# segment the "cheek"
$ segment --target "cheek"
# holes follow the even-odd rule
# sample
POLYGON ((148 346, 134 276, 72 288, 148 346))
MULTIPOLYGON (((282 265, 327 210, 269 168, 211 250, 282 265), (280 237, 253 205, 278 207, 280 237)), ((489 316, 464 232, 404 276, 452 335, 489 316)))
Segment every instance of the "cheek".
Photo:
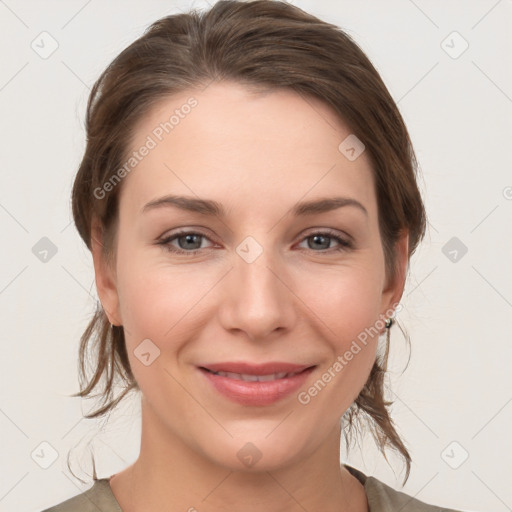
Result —
MULTIPOLYGON (((322 329, 324 340, 329 346, 329 355, 322 369, 321 379, 330 389, 318 403, 325 405, 328 395, 332 405, 337 404, 336 410, 345 410, 357 396, 367 380, 375 359, 379 335, 385 323, 379 318, 381 272, 377 266, 361 265, 337 270, 330 275, 320 279, 310 276, 302 281, 303 287, 298 296, 304 297, 308 307, 319 317, 318 328, 322 329)), ((323 384, 319 383, 316 389, 322 389, 323 384)))
POLYGON ((130 265, 131 269, 126 268, 119 273, 120 278, 118 287, 121 313, 125 327, 135 336, 159 339, 171 336, 175 338, 181 324, 189 324, 194 313, 191 309, 205 293, 204 286, 204 280, 199 279, 197 274, 155 267, 145 269, 138 267, 133 259, 130 265))
POLYGON ((379 265, 372 263, 371 258, 365 258, 358 262, 352 261, 338 267, 314 272, 303 271, 295 279, 295 286, 299 296, 306 304, 326 324, 326 331, 332 339, 334 344, 338 344, 342 348, 347 339, 355 337, 367 327, 373 324, 378 317, 381 300, 381 286, 383 270, 379 265))
POLYGON ((118 279, 117 285, 120 311, 125 331, 126 344, 130 357, 133 361, 132 368, 135 374, 138 361, 134 359, 134 352, 143 340, 152 340, 161 352, 160 364, 167 357, 167 364, 195 333, 200 327, 198 316, 202 309, 204 296, 212 285, 208 286, 208 282, 215 283, 210 278, 211 270, 198 271, 198 266, 183 264, 170 265, 163 251, 140 247, 140 242, 120 237, 118 247, 117 273, 118 279))
POLYGON ((123 321, 128 359, 135 379, 147 399, 153 402, 159 394, 157 390, 168 389, 162 400, 167 403, 171 395, 176 404, 187 400, 181 389, 168 374, 174 374, 180 352, 196 334, 196 330, 200 329, 197 314, 200 304, 196 304, 204 293, 204 278, 202 282, 191 273, 144 265, 132 257, 129 261, 119 262, 118 286, 121 316, 123 321))

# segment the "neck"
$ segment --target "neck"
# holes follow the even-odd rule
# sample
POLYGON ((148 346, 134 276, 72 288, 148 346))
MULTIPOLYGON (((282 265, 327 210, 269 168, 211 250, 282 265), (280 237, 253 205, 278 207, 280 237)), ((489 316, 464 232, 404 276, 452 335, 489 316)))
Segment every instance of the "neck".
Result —
POLYGON ((256 471, 253 467, 245 471, 235 470, 218 464, 178 438, 156 419, 150 408, 143 401, 142 414, 142 438, 140 454, 136 462, 115 477, 111 480, 112 489, 124 512, 132 512, 140 510, 166 512, 184 511, 215 512, 234 510, 277 512, 303 512, 307 510, 321 510, 325 512, 366 512, 368 508, 365 492, 361 483, 339 464, 341 428, 334 429, 317 449, 303 457, 277 469, 256 471))

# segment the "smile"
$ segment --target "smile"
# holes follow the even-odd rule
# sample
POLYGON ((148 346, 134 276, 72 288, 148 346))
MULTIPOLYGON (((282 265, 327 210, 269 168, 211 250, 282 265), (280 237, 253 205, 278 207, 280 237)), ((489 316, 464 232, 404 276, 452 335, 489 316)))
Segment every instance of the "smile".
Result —
POLYGON ((315 365, 300 369, 294 368, 295 371, 285 371, 270 373, 265 373, 260 369, 257 374, 253 367, 252 373, 242 373, 219 370, 215 371, 210 368, 198 367, 200 374, 205 378, 209 388, 213 390, 217 395, 244 406, 267 406, 283 400, 291 395, 303 386, 315 368, 315 365))
POLYGON ((291 372, 289 373, 283 372, 265 375, 254 375, 220 371, 211 373, 232 379, 238 380, 242 380, 248 382, 260 382, 273 381, 279 379, 288 378, 302 372, 291 372))

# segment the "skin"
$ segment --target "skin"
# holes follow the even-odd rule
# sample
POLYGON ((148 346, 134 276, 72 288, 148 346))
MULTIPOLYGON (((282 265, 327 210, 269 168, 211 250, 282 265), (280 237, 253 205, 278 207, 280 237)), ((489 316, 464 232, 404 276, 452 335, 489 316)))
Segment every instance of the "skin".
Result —
POLYGON ((94 225, 93 255, 98 294, 112 324, 124 326, 130 364, 142 393, 142 435, 140 455, 135 463, 111 478, 111 488, 124 511, 225 511, 362 511, 369 510, 363 487, 340 463, 340 419, 364 386, 376 356, 378 337, 374 336, 328 385, 305 406, 298 402, 296 392, 269 406, 242 406, 219 394, 198 371, 196 365, 225 361, 286 361, 317 366, 301 390, 306 390, 347 350, 358 335, 384 317, 401 298, 408 261, 406 233, 398 243, 399 271, 393 282, 386 277, 372 170, 366 153, 350 162, 337 148, 351 131, 326 104, 283 89, 260 95, 234 82, 215 82, 201 92, 196 90, 170 97, 156 105, 137 126, 131 149, 140 148, 154 128, 193 95, 199 103, 122 181, 115 263, 109 265, 101 254, 99 225, 94 225), (144 204, 170 193, 217 200, 227 211, 227 217, 220 219, 165 206, 141 214, 144 204), (297 202, 335 196, 353 197, 366 208, 367 214, 352 206, 305 217, 292 217, 289 212, 297 202), (185 251, 200 248, 198 255, 176 255, 157 242, 182 227, 205 236, 191 240, 175 238, 169 245, 185 251), (160 350, 160 355, 147 367, 133 353, 144 339, 150 339, 160 350), (235 251, 248 235, 254 238, 264 251, 250 264, 235 251), (263 455, 255 465, 246 468, 236 454, 247 442, 253 443, 263 455), (312 235, 329 228, 342 238, 353 237, 354 247, 336 251, 340 244, 333 238, 321 239, 317 247, 312 235))

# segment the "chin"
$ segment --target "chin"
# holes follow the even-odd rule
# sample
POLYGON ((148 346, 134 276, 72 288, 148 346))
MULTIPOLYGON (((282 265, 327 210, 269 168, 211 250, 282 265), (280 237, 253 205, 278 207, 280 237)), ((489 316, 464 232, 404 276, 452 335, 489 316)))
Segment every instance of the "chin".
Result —
POLYGON ((205 454, 216 464, 222 466, 231 471, 253 473, 279 470, 284 468, 306 455, 301 447, 302 443, 286 434, 284 430, 279 436, 276 431, 269 436, 266 429, 264 434, 260 428, 258 432, 254 437, 248 434, 240 437, 230 438, 227 443, 215 442, 216 448, 213 452, 211 446, 205 447, 205 454))

